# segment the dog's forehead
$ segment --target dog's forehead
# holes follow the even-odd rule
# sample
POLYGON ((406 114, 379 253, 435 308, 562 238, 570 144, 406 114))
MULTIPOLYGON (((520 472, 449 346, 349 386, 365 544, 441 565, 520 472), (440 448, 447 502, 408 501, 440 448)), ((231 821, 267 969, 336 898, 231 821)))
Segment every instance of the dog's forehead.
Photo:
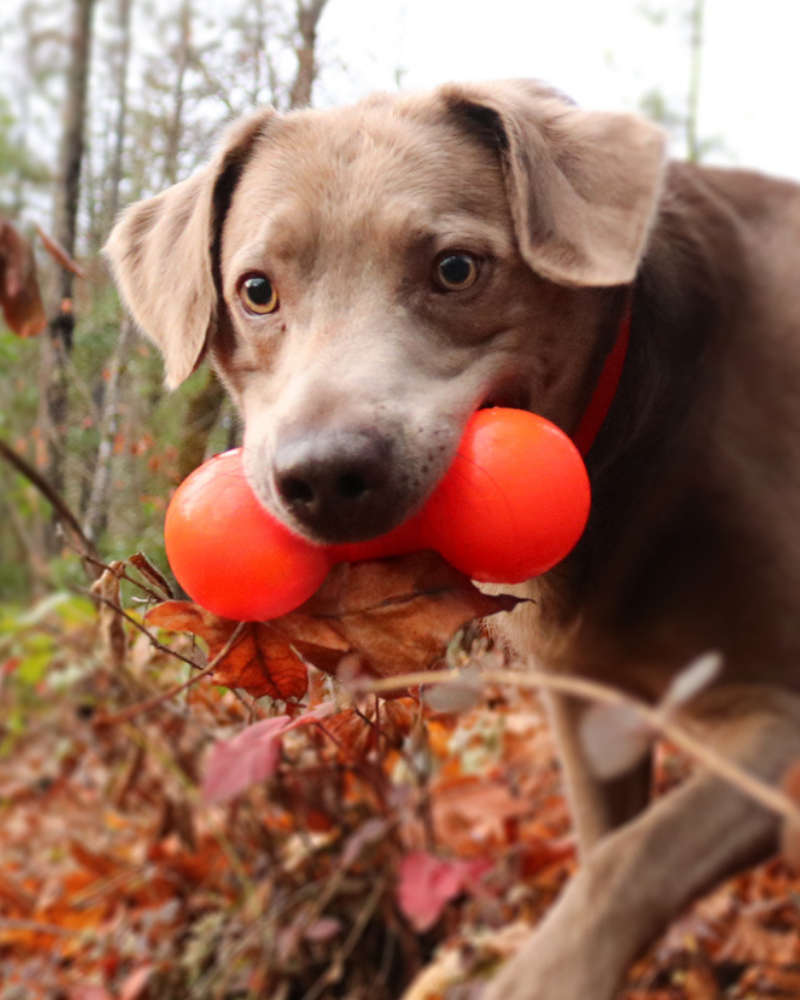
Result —
POLYGON ((490 219, 499 216, 504 224, 508 213, 500 164, 495 152, 442 115, 415 116, 390 103, 384 106, 366 106, 289 115, 271 124, 249 161, 234 195, 230 222, 235 231, 252 233, 255 219, 281 218, 287 230, 294 221, 321 228, 334 224, 339 231, 348 226, 361 230, 371 220, 395 215, 399 225, 456 216, 490 219))

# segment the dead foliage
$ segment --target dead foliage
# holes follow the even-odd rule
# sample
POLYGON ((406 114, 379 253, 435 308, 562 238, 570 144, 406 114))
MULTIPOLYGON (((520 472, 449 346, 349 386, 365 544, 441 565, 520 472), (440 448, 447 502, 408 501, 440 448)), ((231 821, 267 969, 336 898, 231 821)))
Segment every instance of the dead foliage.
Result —
POLYGON ((43 331, 47 323, 38 283, 35 259, 31 244, 6 220, 0 217, 0 309, 9 327, 21 337, 35 336, 43 331))
MULTIPOLYGON (((39 334, 47 327, 47 319, 41 295, 33 246, 7 219, 0 217, 0 311, 10 329, 21 337, 31 337, 39 334)), ((84 277, 84 272, 58 243, 38 225, 36 231, 45 249, 57 264, 80 277, 84 277)))
MULTIPOLYGON (((439 666, 470 672, 509 664, 468 621, 493 610, 455 580, 413 560, 381 580, 369 568, 338 581, 297 613, 275 623, 237 628, 183 602, 153 603, 165 583, 140 560, 111 566, 95 587, 95 599, 63 595, 24 614, 0 616, 0 845, 0 1000, 131 1000, 268 998, 278 1000, 455 1000, 479 996, 480 986, 551 904, 576 862, 552 744, 536 697, 513 687, 484 689, 478 704, 422 700, 417 688, 389 701, 356 693, 347 680, 364 673, 382 677, 439 666), (450 614, 451 601, 457 606, 433 644, 421 636, 432 620, 450 614)), ((633 970, 625 1000, 662 1000, 796 996, 800 987, 800 882, 778 859, 732 881, 692 910, 633 970)), ((665 787, 681 779, 689 765, 668 749, 659 758, 659 779, 665 787)))

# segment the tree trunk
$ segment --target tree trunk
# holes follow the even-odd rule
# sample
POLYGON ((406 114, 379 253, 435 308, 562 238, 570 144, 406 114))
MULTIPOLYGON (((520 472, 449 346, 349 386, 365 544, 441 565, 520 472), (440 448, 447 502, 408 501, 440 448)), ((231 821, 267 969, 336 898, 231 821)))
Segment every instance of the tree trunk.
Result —
POLYGON ((123 168, 124 143, 126 134, 128 101, 128 71, 131 47, 131 32, 130 28, 132 0, 119 0, 120 51, 119 56, 117 87, 118 100, 114 139, 114 148, 111 169, 109 197, 108 203, 110 220, 114 222, 119 210, 119 199, 123 168))
POLYGON ((319 21, 328 0, 297 0, 297 28, 300 38, 296 51, 298 62, 297 74, 291 91, 290 108, 308 107, 311 103, 313 84, 317 76, 316 49, 316 32, 319 21))
MULTIPOLYGON (((121 376, 126 364, 133 337, 133 321, 126 315, 120 323, 119 335, 109 362, 107 380, 102 385, 102 411, 99 422, 99 443, 83 515, 84 534, 94 541, 100 536, 106 525, 111 473, 113 444, 118 425, 121 376)), ((119 0, 118 13, 120 36, 119 61, 117 65, 117 103, 107 201, 109 220, 113 222, 119 210, 121 180, 123 175, 124 146, 127 124, 128 88, 128 71, 131 47, 131 34, 130 29, 132 0, 119 0)))
MULTIPOLYGON (((186 424, 180 447, 179 471, 183 479, 204 460, 208 447, 208 440, 221 415, 226 395, 214 372, 210 371, 206 383, 189 402, 186 424)), ((319 20, 328 0, 297 0, 297 29, 301 41, 297 49, 298 69, 291 91, 290 108, 302 107, 310 104, 313 84, 317 74, 316 53, 316 32, 319 20)))
POLYGON ((100 441, 83 523, 84 534, 93 541, 97 540, 106 524, 111 477, 114 441, 118 430, 121 380, 134 332, 133 320, 127 316, 121 321, 119 337, 108 368, 108 378, 105 388, 103 411, 100 422, 100 441))
POLYGON ((193 14, 191 0, 183 0, 180 12, 178 49, 177 50, 177 72, 174 91, 173 115, 167 135, 167 145, 165 157, 165 179, 168 186, 178 182, 180 170, 180 149, 183 130, 183 117, 185 94, 185 77, 189 64, 191 48, 191 35, 193 14))
MULTIPOLYGON (((54 235, 70 257, 75 257, 76 241, 76 223, 79 204, 81 171, 83 162, 87 88, 91 41, 92 15, 96 0, 73 0, 73 18, 59 163, 54 224, 54 235)), ((58 310, 50 321, 49 332, 53 348, 47 397, 49 454, 49 480, 59 494, 64 492, 64 460, 68 397, 67 362, 72 349, 74 329, 73 296, 75 276, 64 267, 58 269, 57 283, 58 310)))
POLYGON ((689 15, 690 25, 690 78, 687 104, 686 127, 687 157, 690 162, 700 162, 703 153, 698 124, 701 83, 702 55, 704 37, 704 14, 705 0, 693 0, 693 5, 689 15))
POLYGON ((227 396, 224 388, 213 370, 209 370, 206 382, 189 400, 179 452, 178 467, 179 474, 182 480, 205 460, 210 436, 219 419, 227 396))

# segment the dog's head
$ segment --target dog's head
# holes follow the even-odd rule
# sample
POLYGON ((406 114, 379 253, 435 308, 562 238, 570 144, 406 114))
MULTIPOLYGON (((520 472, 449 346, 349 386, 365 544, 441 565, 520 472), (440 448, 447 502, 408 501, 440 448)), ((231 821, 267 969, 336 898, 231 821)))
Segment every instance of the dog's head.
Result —
POLYGON ((613 289, 633 281, 654 215, 664 165, 661 131, 634 116, 584 112, 537 84, 509 82, 479 86, 450 85, 423 96, 376 97, 349 109, 281 115, 266 109, 229 130, 212 165, 187 181, 126 211, 106 248, 133 317, 164 352, 170 384, 184 380, 207 350, 245 418, 246 471, 261 501, 282 519, 319 541, 357 540, 384 533, 418 507, 447 469, 468 417, 481 405, 501 404, 533 408, 570 431, 578 420, 588 385, 608 345, 602 343, 613 289))

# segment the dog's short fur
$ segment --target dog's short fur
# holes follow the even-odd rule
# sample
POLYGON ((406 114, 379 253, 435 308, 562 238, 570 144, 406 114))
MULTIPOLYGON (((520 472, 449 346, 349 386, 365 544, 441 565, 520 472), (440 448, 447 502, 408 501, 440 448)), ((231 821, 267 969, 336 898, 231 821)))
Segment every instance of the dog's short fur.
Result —
MULTIPOLYGON (((675 674, 697 655, 716 649, 725 658, 721 678, 685 712, 685 722, 723 752, 773 782, 800 753, 800 197, 798 186, 749 173, 665 162, 661 131, 630 115, 584 112, 539 84, 510 82, 471 86, 451 85, 421 96, 376 97, 348 109, 280 115, 266 109, 232 128, 211 165, 188 181, 126 211, 107 247, 123 292, 137 321, 165 353, 169 382, 177 384, 208 354, 244 415, 247 474, 265 505, 314 539, 338 541, 379 535, 419 506, 449 464, 468 416, 487 402, 527 407, 574 431, 631 296, 633 334, 620 389, 587 461, 595 495, 589 527, 576 551, 560 567, 529 585, 538 602, 515 613, 511 628, 519 648, 551 667, 607 681, 648 699, 657 699, 675 674), (263 272, 281 298, 277 311, 255 317, 242 306, 241 281, 263 272)), ((574 730, 585 706, 560 700, 554 706, 583 857, 581 869, 534 937, 487 991, 492 1000, 605 1000, 613 996, 630 962, 693 897, 775 844, 778 820, 714 777, 700 773, 678 790, 648 806, 646 766, 606 783, 593 778, 574 730)))

